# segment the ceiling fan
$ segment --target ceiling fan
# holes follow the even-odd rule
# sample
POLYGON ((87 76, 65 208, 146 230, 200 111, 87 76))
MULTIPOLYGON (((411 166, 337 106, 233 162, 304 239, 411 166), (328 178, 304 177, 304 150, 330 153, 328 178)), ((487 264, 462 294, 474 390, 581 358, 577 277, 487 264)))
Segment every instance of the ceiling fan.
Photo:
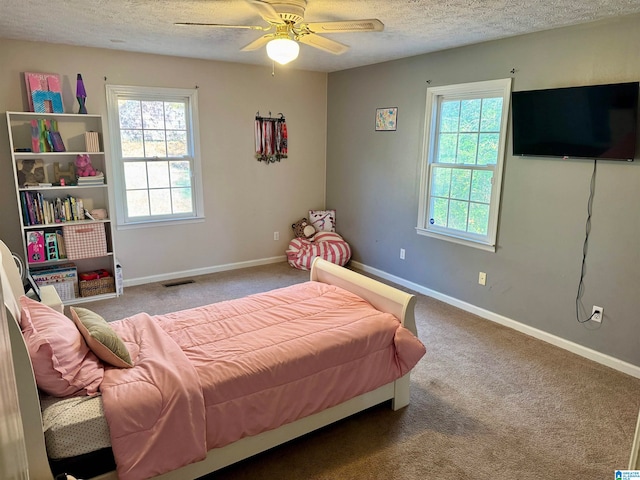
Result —
POLYGON ((383 31, 385 25, 377 19, 353 20, 305 23, 304 18, 305 9, 307 4, 307 0, 247 0, 257 11, 264 20, 269 23, 269 26, 235 25, 193 22, 176 22, 175 25, 198 26, 204 26, 222 28, 235 28, 256 30, 270 32, 253 41, 240 50, 245 51, 257 50, 266 44, 267 53, 270 58, 284 65, 298 57, 299 50, 298 42, 334 54, 341 54, 348 50, 348 46, 320 35, 324 33, 361 32, 376 32, 383 31))

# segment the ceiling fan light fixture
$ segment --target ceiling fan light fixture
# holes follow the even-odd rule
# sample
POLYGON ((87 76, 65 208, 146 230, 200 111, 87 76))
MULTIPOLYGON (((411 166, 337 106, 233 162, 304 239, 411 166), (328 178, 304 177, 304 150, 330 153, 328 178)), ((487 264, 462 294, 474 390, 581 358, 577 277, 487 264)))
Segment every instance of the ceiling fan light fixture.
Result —
POLYGON ((298 57, 300 48, 297 42, 289 38, 276 38, 269 41, 266 46, 267 54, 269 58, 283 65, 284 65, 294 60, 298 57))

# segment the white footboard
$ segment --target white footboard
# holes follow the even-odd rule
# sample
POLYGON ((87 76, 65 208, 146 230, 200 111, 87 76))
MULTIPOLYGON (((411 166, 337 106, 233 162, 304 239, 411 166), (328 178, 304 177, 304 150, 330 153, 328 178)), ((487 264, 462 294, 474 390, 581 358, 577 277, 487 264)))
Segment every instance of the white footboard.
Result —
POLYGON ((401 324, 413 333, 417 335, 414 313, 416 298, 415 296, 392 287, 358 273, 339 266, 317 257, 313 262, 310 276, 311 280, 338 286, 347 290, 370 302, 376 309, 393 315, 400 320, 401 324))

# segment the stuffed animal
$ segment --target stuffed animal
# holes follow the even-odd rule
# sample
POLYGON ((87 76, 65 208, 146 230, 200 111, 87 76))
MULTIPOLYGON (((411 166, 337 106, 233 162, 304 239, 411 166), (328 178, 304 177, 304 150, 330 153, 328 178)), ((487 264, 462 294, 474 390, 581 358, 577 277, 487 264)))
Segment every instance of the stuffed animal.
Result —
POLYGON ((75 162, 77 176, 79 177, 96 176, 96 171, 92 165, 89 155, 85 154, 77 155, 75 162))
POLYGON ((315 228, 308 222, 307 218, 302 218, 302 219, 293 224, 292 223, 292 228, 296 237, 299 238, 306 238, 308 239, 314 236, 316 232, 315 228))

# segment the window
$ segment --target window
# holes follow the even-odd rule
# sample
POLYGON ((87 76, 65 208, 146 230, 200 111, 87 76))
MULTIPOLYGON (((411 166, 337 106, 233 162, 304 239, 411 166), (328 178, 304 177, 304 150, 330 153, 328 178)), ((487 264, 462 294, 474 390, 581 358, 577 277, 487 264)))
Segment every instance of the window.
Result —
POLYGON ((197 90, 120 86, 110 86, 106 88, 115 182, 116 200, 119 225, 130 225, 202 218, 203 214, 197 121, 197 90))
POLYGON ((419 234, 435 237, 495 252, 497 226, 511 84, 511 79, 500 80, 427 88, 425 135, 419 211, 417 230, 419 234))

